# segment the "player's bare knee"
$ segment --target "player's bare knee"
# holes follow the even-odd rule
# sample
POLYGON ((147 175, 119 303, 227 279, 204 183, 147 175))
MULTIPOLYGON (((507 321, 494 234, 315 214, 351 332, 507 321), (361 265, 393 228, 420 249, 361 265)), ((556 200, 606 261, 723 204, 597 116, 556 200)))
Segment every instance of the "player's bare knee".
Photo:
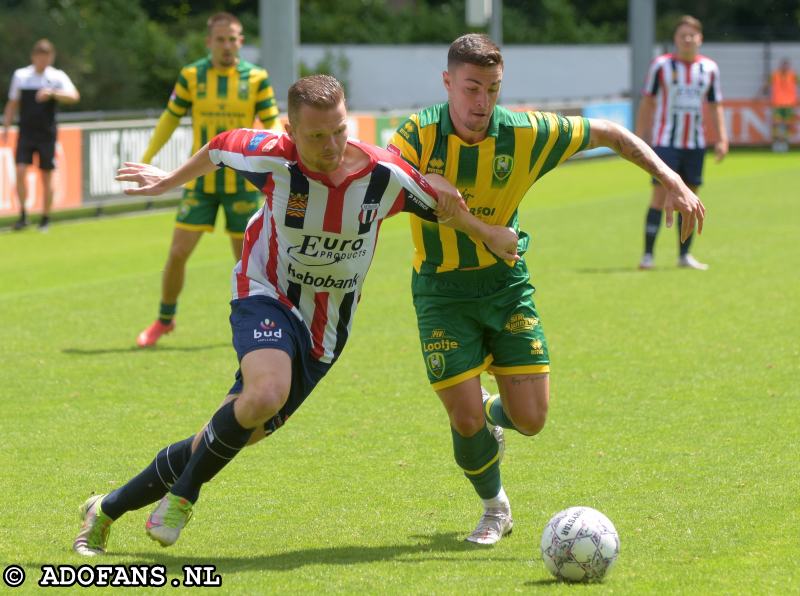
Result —
POLYGON ((513 420, 515 428, 522 434, 528 436, 533 436, 539 433, 545 427, 547 415, 546 409, 541 411, 529 412, 521 416, 517 416, 513 420))
POLYGON ((262 423, 276 414, 284 404, 287 398, 284 391, 273 383, 260 383, 256 382, 248 386, 246 385, 239 399, 239 404, 237 408, 237 419, 241 413, 240 422, 247 426, 255 426, 262 423))
POLYGON ((192 250, 186 247, 178 245, 171 245, 168 257, 169 261, 173 264, 184 264, 187 262, 192 250))
POLYGON ((460 435, 464 437, 470 437, 476 434, 485 424, 485 419, 482 411, 476 413, 464 411, 462 412, 452 412, 450 416, 450 423, 454 430, 460 435))

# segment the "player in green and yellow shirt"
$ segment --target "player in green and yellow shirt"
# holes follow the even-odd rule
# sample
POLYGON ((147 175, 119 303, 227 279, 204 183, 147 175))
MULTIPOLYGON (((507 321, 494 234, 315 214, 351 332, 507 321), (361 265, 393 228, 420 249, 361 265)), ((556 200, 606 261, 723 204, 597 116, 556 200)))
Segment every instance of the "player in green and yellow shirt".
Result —
POLYGON ((518 261, 500 261, 478 242, 463 233, 410 216, 415 251, 412 288, 422 350, 430 382, 449 415, 456 461, 484 502, 484 514, 467 541, 491 545, 510 532, 513 524, 509 502, 501 483, 499 467, 504 441, 502 428, 512 428, 525 435, 535 435, 544 427, 549 399, 549 354, 541 321, 533 299, 534 289, 524 260, 519 258, 528 248, 529 236, 518 229, 518 205, 536 180, 580 150, 600 146, 608 146, 661 181, 668 190, 668 226, 674 209, 682 213, 684 238, 698 225, 701 230, 705 207, 675 173, 670 170, 641 139, 612 122, 538 112, 513 113, 496 105, 503 74, 503 58, 497 46, 484 34, 466 34, 451 44, 443 79, 449 101, 414 114, 398 128, 390 143, 438 189, 458 190, 468 210, 487 223, 510 226, 519 234, 518 261), (484 395, 479 376, 486 369, 495 374, 500 396, 484 395))
MULTIPOLYGON (((274 93, 265 70, 240 58, 239 51, 243 42, 242 25, 236 17, 228 13, 217 13, 208 20, 207 46, 210 55, 184 67, 181 71, 167 105, 157 124, 142 161, 148 164, 168 140, 179 124, 182 117, 191 109, 194 153, 220 132, 235 128, 251 128, 257 117, 266 128, 280 127, 274 93)), ((158 319, 136 337, 139 347, 153 346, 162 335, 173 330, 178 297, 183 287, 186 263, 204 232, 213 231, 218 209, 222 205, 235 259, 241 256, 244 231, 250 216, 258 210, 261 192, 229 169, 223 168, 186 184, 178 211, 172 242, 162 278, 162 293, 158 319)))

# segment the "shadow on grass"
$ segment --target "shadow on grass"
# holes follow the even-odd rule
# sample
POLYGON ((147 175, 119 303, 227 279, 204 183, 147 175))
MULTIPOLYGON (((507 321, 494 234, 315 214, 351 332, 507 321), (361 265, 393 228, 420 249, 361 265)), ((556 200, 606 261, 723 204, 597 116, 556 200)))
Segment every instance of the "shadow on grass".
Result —
MULTIPOLYGON (((372 546, 342 546, 326 548, 310 548, 270 554, 236 557, 221 557, 212 555, 196 556, 183 556, 150 552, 109 553, 117 560, 122 559, 133 562, 165 565, 169 573, 177 573, 185 565, 214 565, 218 574, 223 575, 254 570, 289 571, 311 565, 347 565, 395 560, 401 562, 416 563, 427 559, 449 560, 438 555, 442 553, 461 553, 467 551, 482 551, 488 554, 492 553, 492 549, 466 543, 461 535, 454 532, 409 537, 415 543, 372 546)), ((519 561, 514 557, 492 557, 492 561, 519 561)), ((463 558, 452 558, 456 561, 463 561, 463 558)))
POLYGON ((560 580, 554 577, 549 578, 534 580, 525 581, 523 585, 528 587, 551 586, 558 584, 563 585, 568 585, 567 583, 560 580))
POLYGON ((95 349, 67 348, 62 349, 62 353, 69 355, 84 356, 91 356, 104 354, 123 353, 136 353, 169 352, 173 351, 180 352, 195 352, 220 348, 223 347, 229 347, 231 343, 219 343, 199 346, 182 346, 178 347, 162 346, 157 346, 145 348, 140 348, 137 346, 133 346, 118 348, 99 348, 95 349))
POLYGON ((634 275, 640 275, 644 276, 656 274, 673 273, 680 272, 684 270, 683 268, 666 266, 662 267, 657 267, 647 270, 641 270, 634 266, 627 266, 623 267, 594 267, 578 268, 574 270, 576 273, 585 274, 617 274, 624 273, 634 275))

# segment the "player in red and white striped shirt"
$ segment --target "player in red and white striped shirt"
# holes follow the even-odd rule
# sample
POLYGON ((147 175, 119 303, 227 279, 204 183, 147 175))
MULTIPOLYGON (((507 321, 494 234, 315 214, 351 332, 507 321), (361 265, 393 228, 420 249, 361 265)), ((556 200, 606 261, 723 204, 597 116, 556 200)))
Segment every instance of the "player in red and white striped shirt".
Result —
MULTIPOLYGON (((703 111, 705 102, 711 103, 711 120, 716 138, 715 151, 717 162, 721 161, 728 151, 727 133, 723 117, 719 68, 713 60, 698 53, 702 42, 702 25, 695 17, 685 16, 678 21, 674 36, 676 51, 658 57, 651 63, 637 117, 636 134, 651 144, 655 151, 668 166, 679 174, 692 191, 696 192, 702 181, 702 171, 706 146, 703 111)), ((646 218, 644 254, 640 263, 640 269, 651 269, 653 265, 653 247, 661 223, 666 191, 654 178, 651 202, 646 218)), ((703 270, 708 266, 699 262, 689 253, 692 235, 680 244, 679 266, 703 270)))
POLYGON ((420 174, 397 155, 347 137, 347 117, 342 86, 332 76, 318 75, 298 80, 289 90, 287 134, 241 129, 220 134, 181 167, 169 174, 146 164, 125 164, 116 179, 140 183, 140 188, 127 190, 128 194, 155 195, 224 166, 233 168, 265 193, 265 206, 251 218, 246 230, 242 258, 234 270, 230 321, 240 367, 227 399, 200 433, 163 449, 146 470, 109 495, 91 498, 83 505, 83 526, 72 547, 87 557, 104 552, 110 524, 122 514, 161 499, 145 524, 149 535, 166 547, 176 541, 203 486, 245 446, 276 430, 297 409, 340 354, 346 342, 366 274, 374 254, 380 225, 385 218, 404 211, 451 226, 483 242, 502 259, 516 259, 517 234, 509 228, 489 225, 470 215, 459 195, 435 191, 420 174))

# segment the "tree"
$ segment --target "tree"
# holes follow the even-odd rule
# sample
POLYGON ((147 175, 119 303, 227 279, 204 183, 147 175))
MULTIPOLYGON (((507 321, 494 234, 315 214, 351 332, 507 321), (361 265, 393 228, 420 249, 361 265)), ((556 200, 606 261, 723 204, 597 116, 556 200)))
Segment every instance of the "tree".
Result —
MULTIPOLYGON (((53 42, 57 51, 56 66, 68 73, 81 93, 81 102, 68 108, 82 111, 125 109, 162 106, 168 96, 179 66, 175 43, 157 23, 150 22, 137 3, 126 0, 24 0, 16 2, 3 11, 0 28, 5 50, 0 56, 0 67, 6 74, 29 63, 30 50, 37 39, 45 37, 53 42)), ((0 90, 7 95, 9 76, 0 90)))

